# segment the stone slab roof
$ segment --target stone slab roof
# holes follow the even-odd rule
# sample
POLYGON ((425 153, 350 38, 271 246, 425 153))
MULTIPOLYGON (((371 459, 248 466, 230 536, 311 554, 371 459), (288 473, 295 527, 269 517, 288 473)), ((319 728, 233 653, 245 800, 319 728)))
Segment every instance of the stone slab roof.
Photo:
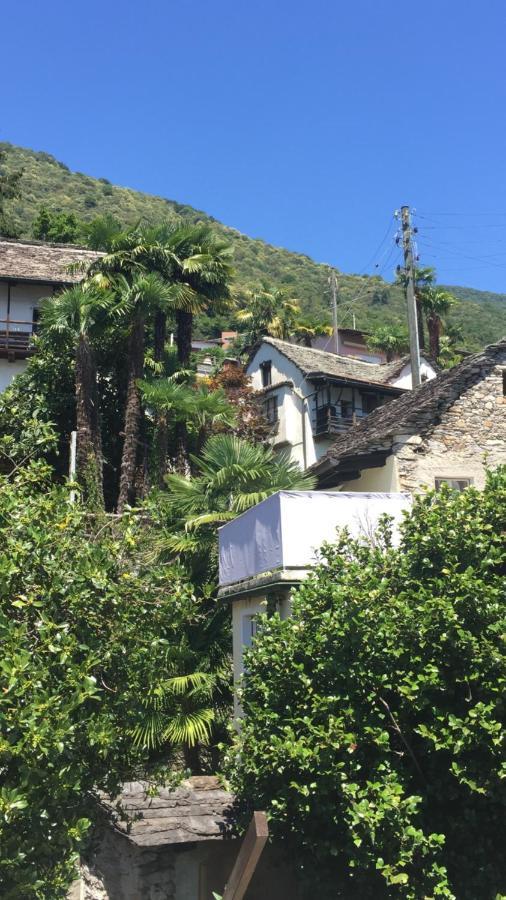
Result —
POLYGON ((305 376, 337 378, 391 387, 390 381, 395 378, 409 361, 409 356, 390 363, 371 363, 345 356, 340 356, 330 352, 311 348, 265 336, 262 342, 271 345, 297 366, 305 376))
POLYGON ((79 282, 82 277, 81 272, 69 273, 68 268, 71 264, 80 263, 89 264, 103 254, 91 250, 66 244, 53 244, 36 241, 27 241, 4 239, 0 239, 0 279, 6 279, 18 281, 41 282, 52 284, 67 284, 79 282))
POLYGON ((361 457, 380 451, 391 452, 396 434, 408 436, 422 434, 440 422, 442 414, 470 387, 482 379, 496 364, 506 364, 506 337, 497 343, 490 345, 480 352, 467 356, 460 364, 440 374, 434 379, 427 382, 414 391, 410 391, 370 413, 365 419, 342 435, 338 436, 326 453, 310 468, 317 476, 346 460, 356 459, 358 465, 361 457))
POLYGON ((137 846, 146 847, 189 843, 222 839, 229 830, 234 821, 232 795, 222 788, 217 778, 213 776, 193 776, 176 788, 158 788, 154 797, 147 782, 129 782, 124 784, 120 795, 113 799, 101 794, 101 805, 112 819, 116 830, 122 833, 137 846))

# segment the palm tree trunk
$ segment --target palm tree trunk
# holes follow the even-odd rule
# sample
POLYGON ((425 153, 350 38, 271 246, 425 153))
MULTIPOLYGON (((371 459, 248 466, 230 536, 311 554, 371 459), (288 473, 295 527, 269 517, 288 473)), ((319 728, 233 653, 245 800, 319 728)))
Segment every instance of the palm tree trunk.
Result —
POLYGON ((438 315, 429 315, 427 319, 427 323, 429 334, 429 348, 432 359, 436 361, 439 357, 440 353, 440 321, 438 315))
MULTIPOLYGON (((193 314, 185 311, 180 310, 176 313, 177 333, 176 338, 177 342, 179 362, 182 368, 188 368, 190 362, 192 342, 193 314)), ((185 422, 178 422, 176 426, 176 443, 175 466, 176 470, 181 474, 187 474, 189 470, 188 457, 188 432, 185 422)))
POLYGON ((179 362, 182 368, 187 368, 189 364, 190 360, 192 345, 193 314, 185 311, 179 310, 176 314, 177 333, 176 336, 179 362))
POLYGON ((125 413, 124 438, 120 478, 120 487, 117 508, 118 513, 123 512, 125 505, 135 503, 135 488, 138 451, 141 417, 141 397, 137 382, 142 378, 144 365, 145 324, 143 315, 138 314, 135 319, 130 336, 129 345, 129 369, 125 413))
POLYGON ((86 334, 81 333, 78 340, 75 359, 76 424, 77 436, 76 471, 78 480, 82 486, 85 502, 103 509, 104 504, 103 485, 103 463, 96 377, 96 366, 92 349, 86 334))
MULTIPOLYGON (((155 447, 156 469, 156 477, 159 487, 163 486, 165 476, 167 469, 168 441, 168 424, 166 414, 160 413, 156 413, 155 420, 155 447)), ((154 329, 154 358, 155 362, 162 363, 166 340, 166 314, 158 309, 155 316, 154 329)))

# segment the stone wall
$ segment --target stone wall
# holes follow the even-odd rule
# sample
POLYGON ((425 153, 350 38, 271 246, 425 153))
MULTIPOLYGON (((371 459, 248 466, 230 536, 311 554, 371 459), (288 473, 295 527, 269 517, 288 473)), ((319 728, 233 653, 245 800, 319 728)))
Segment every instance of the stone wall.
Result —
POLYGON ((435 478, 470 478, 475 486, 481 489, 484 485, 486 468, 494 468, 501 464, 506 464, 506 398, 504 394, 504 373, 506 369, 506 351, 504 360, 492 369, 484 363, 481 367, 477 365, 468 375, 468 387, 441 417, 441 421, 422 436, 418 435, 408 437, 398 436, 394 451, 396 455, 400 490, 417 491, 426 487, 433 488, 435 478))

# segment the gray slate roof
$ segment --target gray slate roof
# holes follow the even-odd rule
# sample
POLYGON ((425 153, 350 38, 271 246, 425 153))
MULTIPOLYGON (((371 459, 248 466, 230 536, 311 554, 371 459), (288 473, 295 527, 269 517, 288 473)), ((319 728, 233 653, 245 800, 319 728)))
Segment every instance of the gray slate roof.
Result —
POLYGON ((77 262, 88 264, 96 260, 101 254, 97 252, 67 244, 52 244, 36 241, 23 241, 4 239, 0 239, 0 279, 4 278, 13 280, 59 284, 76 283, 82 279, 82 273, 69 273, 68 266, 77 262))
POLYGON ((404 357, 393 362, 380 364, 367 362, 349 357, 341 356, 325 351, 311 348, 269 337, 264 337, 263 342, 274 347, 297 366, 306 375, 317 375, 389 386, 389 382, 399 374, 402 369, 409 361, 409 357, 404 357))
POLYGON ((101 795, 101 804, 107 813, 112 816, 115 828, 136 845, 146 847, 216 840, 222 839, 233 822, 233 797, 221 787, 217 778, 213 776, 193 776, 176 788, 158 788, 155 796, 150 796, 148 782, 134 782, 124 783, 120 796, 113 798, 101 795))
POLYGON ((353 457, 360 462, 360 456, 379 451, 391 452, 395 436, 422 434, 440 421, 442 415, 465 391, 483 378, 485 373, 496 365, 506 362, 506 337, 497 343, 490 345, 482 351, 468 356, 458 365, 440 374, 414 391, 410 391, 370 413, 364 420, 337 438, 329 449, 311 469, 314 473, 319 474, 333 463, 337 465, 353 457))

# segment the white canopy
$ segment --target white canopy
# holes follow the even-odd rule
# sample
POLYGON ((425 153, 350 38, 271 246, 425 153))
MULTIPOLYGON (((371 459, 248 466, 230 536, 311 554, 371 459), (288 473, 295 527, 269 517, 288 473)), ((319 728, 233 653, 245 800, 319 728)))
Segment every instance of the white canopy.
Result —
POLYGON ((412 500, 409 493, 377 493, 304 491, 279 491, 219 529, 219 582, 221 587, 278 569, 306 569, 315 563, 317 553, 322 543, 334 541, 338 529, 347 528, 353 537, 371 540, 381 516, 387 514, 394 520, 394 537, 403 512, 410 509, 412 500))

